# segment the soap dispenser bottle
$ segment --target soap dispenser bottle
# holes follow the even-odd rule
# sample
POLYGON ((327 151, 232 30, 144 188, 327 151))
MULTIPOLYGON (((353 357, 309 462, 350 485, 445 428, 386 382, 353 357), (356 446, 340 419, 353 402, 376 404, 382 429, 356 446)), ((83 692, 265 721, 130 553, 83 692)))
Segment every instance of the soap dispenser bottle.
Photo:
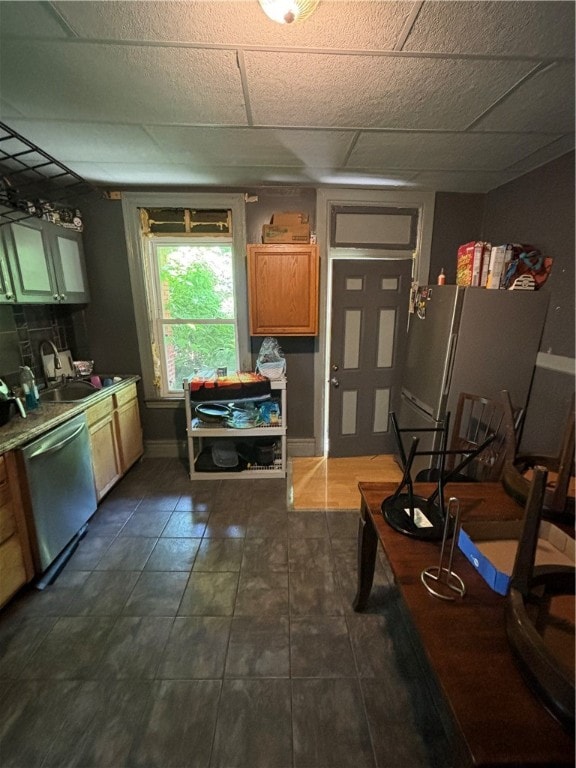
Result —
POLYGON ((26 409, 31 410, 39 406, 39 395, 33 372, 29 366, 20 366, 20 381, 24 397, 26 409))

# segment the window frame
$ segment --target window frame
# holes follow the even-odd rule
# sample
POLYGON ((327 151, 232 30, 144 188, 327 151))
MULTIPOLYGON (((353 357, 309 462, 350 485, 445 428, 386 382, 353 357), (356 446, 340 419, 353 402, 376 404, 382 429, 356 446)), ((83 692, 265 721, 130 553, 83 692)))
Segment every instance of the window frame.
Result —
MULTIPOLYGON (((163 394, 156 377, 152 349, 154 320, 150 312, 145 271, 147 256, 143 241, 149 239, 141 233, 139 208, 164 207, 168 208, 231 209, 233 222, 232 245, 239 363, 243 370, 251 370, 251 359, 249 341, 247 280, 246 269, 246 232, 244 198, 242 193, 204 193, 146 193, 129 192, 122 195, 122 201, 128 258, 140 359, 141 363, 143 392, 147 404, 162 406, 183 398, 183 392, 163 394)), ((184 236, 176 237, 166 236, 168 240, 188 238, 184 236)))
POLYGON ((168 372, 166 366, 166 354, 160 351, 166 326, 195 324, 208 325, 224 324, 233 325, 236 350, 239 357, 238 308, 238 301, 235 290, 234 279, 235 266, 234 259, 233 239, 232 235, 226 238, 221 237, 215 238, 210 236, 186 235, 163 235, 147 235, 144 239, 147 247, 145 257, 148 262, 148 296, 153 298, 154 306, 149 308, 152 334, 158 348, 158 367, 160 371, 159 393, 162 398, 171 398, 181 394, 182 389, 181 382, 175 391, 169 389, 168 372), (158 248, 167 246, 173 247, 186 246, 197 247, 206 246, 225 247, 230 249, 230 253, 234 288, 234 312, 231 318, 168 318, 164 316, 162 297, 162 285, 158 260, 158 248))

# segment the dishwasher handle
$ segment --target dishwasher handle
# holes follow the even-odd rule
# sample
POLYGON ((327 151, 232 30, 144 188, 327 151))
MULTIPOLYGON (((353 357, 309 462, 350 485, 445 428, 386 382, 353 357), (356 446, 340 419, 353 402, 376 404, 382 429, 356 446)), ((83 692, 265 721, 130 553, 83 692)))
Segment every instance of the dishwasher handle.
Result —
POLYGON ((83 422, 77 429, 65 438, 54 445, 46 447, 40 445, 37 450, 29 455, 27 459, 32 459, 42 455, 49 455, 59 451, 72 441, 83 431, 85 425, 83 422))

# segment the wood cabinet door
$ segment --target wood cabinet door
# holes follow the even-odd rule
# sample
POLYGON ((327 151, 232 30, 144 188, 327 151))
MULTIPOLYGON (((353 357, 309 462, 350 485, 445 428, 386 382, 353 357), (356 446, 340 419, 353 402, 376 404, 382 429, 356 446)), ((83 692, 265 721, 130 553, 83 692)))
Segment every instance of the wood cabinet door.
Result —
POLYGON ((248 274, 250 321, 250 333, 256 336, 315 336, 318 332, 318 306, 319 258, 317 245, 299 245, 283 244, 279 245, 251 244, 248 248, 248 274))
POLYGON ((139 412, 138 401, 136 397, 120 406, 115 412, 117 436, 119 445, 121 466, 122 473, 124 473, 143 455, 143 443, 139 412))
POLYGON ((102 419, 89 427, 92 453, 92 461, 95 481, 96 495, 99 502, 121 477, 121 463, 116 438, 113 412, 111 412, 102 419))

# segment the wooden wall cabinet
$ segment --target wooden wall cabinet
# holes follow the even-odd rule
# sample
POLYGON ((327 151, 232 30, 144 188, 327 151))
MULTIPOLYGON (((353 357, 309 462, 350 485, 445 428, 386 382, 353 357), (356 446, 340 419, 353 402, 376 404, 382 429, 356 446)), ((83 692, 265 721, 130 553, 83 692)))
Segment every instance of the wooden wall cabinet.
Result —
POLYGON ((319 259, 318 246, 314 244, 295 245, 289 244, 249 244, 247 248, 248 260, 248 282, 250 325, 250 333, 254 336, 315 336, 318 332, 318 309, 319 259))
POLYGON ((34 571, 28 535, 21 498, 16 460, 13 451, 0 456, 0 606, 4 605, 21 587, 32 579, 34 571))
POLYGON ((98 501, 108 492, 143 454, 143 444, 136 385, 131 384, 87 409, 87 418, 90 434, 93 468, 95 479, 96 493, 98 501))

